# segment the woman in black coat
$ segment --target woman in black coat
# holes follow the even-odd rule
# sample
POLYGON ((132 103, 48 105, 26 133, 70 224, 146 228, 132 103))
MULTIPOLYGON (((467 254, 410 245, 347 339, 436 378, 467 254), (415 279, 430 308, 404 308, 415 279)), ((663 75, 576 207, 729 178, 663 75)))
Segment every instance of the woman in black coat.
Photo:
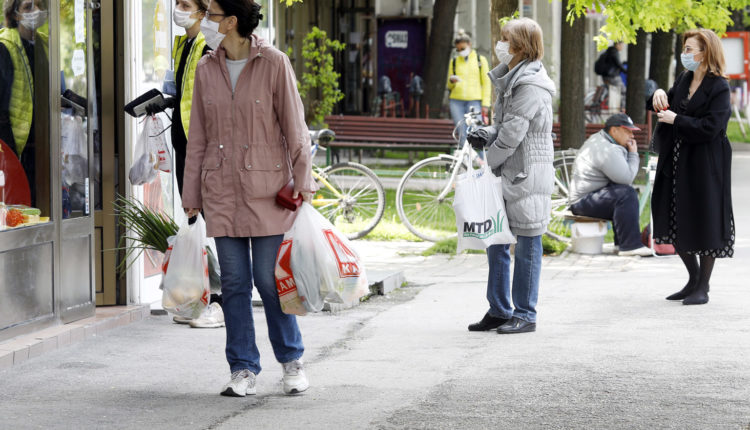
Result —
POLYGON ((672 243, 685 264, 690 278, 682 290, 669 296, 666 300, 682 300, 685 305, 708 303, 709 282, 715 258, 732 257, 734 245, 734 223, 731 199, 731 147, 725 132, 731 113, 729 85, 724 74, 725 63, 723 49, 719 38, 710 30, 698 29, 686 32, 683 36, 682 62, 687 70, 679 76, 667 93, 660 89, 654 93, 651 103, 660 123, 654 137, 659 146, 659 159, 652 197, 655 243, 672 243))

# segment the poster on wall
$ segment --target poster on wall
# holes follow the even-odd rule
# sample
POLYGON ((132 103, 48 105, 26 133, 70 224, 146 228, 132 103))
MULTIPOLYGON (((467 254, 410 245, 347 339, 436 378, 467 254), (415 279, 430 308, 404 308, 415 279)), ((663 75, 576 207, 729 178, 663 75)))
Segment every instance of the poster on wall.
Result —
POLYGON ((388 76, 394 92, 399 92, 405 105, 408 105, 408 85, 412 73, 423 77, 423 70, 426 52, 426 18, 395 18, 378 20, 378 79, 383 76, 388 76))

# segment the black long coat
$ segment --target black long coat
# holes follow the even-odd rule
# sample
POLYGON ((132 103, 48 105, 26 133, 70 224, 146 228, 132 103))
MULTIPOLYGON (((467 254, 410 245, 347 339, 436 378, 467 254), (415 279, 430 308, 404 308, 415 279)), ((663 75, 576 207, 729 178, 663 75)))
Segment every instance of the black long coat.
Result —
POLYGON ((730 223, 733 218, 731 196, 731 163, 732 153, 726 130, 731 113, 729 84, 724 78, 711 75, 706 76, 684 109, 680 102, 687 97, 694 72, 686 71, 677 78, 673 87, 668 91, 669 109, 677 114, 673 125, 660 122, 654 137, 660 143, 659 158, 652 197, 652 211, 654 222, 654 237, 663 237, 669 234, 670 208, 672 199, 674 156, 673 151, 676 141, 680 142, 677 170, 676 197, 677 251, 696 251, 723 248, 730 237, 730 223))

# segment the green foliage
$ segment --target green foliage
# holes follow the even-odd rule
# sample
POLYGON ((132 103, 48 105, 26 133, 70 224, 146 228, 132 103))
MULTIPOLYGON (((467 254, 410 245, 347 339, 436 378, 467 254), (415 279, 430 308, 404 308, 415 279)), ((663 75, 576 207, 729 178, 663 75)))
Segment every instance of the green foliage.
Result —
POLYGON ((286 6, 289 7, 295 4, 296 3, 301 3, 304 1, 302 0, 279 0, 280 3, 285 3, 286 6))
POLYGON ((325 126, 324 118, 332 112, 335 104, 345 96, 338 86, 339 73, 335 72, 332 52, 344 50, 345 45, 337 41, 328 39, 326 32, 314 26, 303 41, 302 56, 304 60, 305 71, 297 85, 302 99, 312 95, 316 90, 318 97, 311 97, 308 107, 308 123, 314 126, 325 126))
MULTIPOLYGON (((446 239, 435 243, 433 246, 422 252, 422 256, 429 256, 437 254, 446 254, 455 255, 457 248, 457 236, 452 238, 446 239)), ((466 250, 462 253, 471 254, 485 254, 485 250, 466 250)))
POLYGON ((510 20, 519 18, 520 17, 520 13, 518 9, 512 14, 512 15, 501 18, 499 21, 500 28, 504 27, 510 20))
POLYGON ((127 233, 121 237, 119 248, 125 250, 125 257, 119 265, 118 270, 121 274, 125 273, 130 266, 140 255, 145 249, 154 249, 161 252, 166 252, 168 245, 167 238, 177 234, 178 226, 170 217, 162 213, 154 212, 143 203, 135 199, 131 200, 124 197, 118 196, 112 207, 119 213, 121 227, 125 228, 127 233))
POLYGON ((545 234, 546 235, 542 235, 542 239, 543 253, 546 255, 559 255, 567 248, 567 244, 564 242, 558 241, 549 237, 545 234))
POLYGON ((607 15, 607 21, 595 38, 599 49, 605 49, 609 40, 635 43, 637 30, 643 30, 650 33, 658 30, 669 31, 673 29, 679 32, 693 28, 701 27, 711 29, 721 35, 731 23, 731 10, 743 10, 748 4, 748 0, 705 0, 699 1, 687 0, 594 0, 569 0, 567 20, 571 22, 584 16, 589 9, 607 15))

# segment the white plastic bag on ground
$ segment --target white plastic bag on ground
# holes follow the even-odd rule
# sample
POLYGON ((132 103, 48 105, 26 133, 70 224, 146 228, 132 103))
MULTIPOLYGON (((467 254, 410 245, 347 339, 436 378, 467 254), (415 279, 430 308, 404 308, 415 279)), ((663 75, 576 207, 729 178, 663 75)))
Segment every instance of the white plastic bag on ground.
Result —
POLYGON ((198 215, 196 222, 190 225, 185 221, 175 237, 171 252, 168 258, 168 264, 163 281, 163 292, 162 305, 164 309, 176 315, 188 318, 198 318, 203 310, 208 305, 210 294, 207 255, 205 244, 205 223, 201 215, 198 215))
POLYGON ((303 315, 307 312, 316 312, 321 311, 325 302, 336 303, 352 303, 368 293, 369 287, 361 259, 345 236, 336 230, 333 225, 308 203, 303 203, 292 227, 285 235, 277 256, 275 273, 277 286, 283 312, 290 314, 303 315))
POLYGON ((466 173, 457 176, 455 190, 454 208, 458 233, 457 254, 466 249, 484 250, 491 245, 517 243, 509 227, 502 191, 502 178, 494 175, 487 164, 479 169, 470 168, 466 173))

